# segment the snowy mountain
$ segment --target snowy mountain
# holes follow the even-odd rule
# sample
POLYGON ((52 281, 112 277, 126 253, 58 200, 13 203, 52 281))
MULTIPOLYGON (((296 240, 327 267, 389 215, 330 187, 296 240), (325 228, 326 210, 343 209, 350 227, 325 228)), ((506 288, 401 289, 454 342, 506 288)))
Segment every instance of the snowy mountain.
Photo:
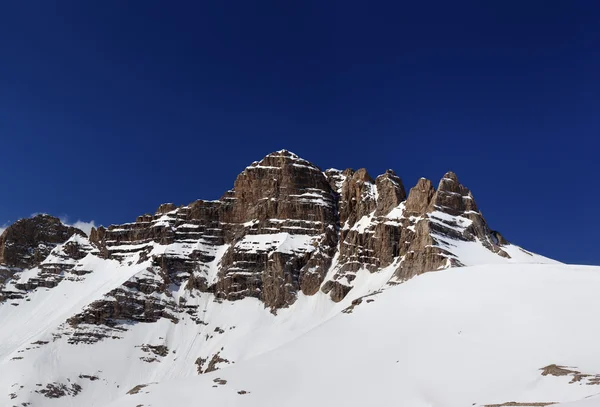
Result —
POLYGON ((400 178, 391 170, 373 180, 365 170, 323 170, 283 149, 249 165, 219 201, 196 201, 186 206, 161 205, 154 215, 142 215, 133 223, 93 229, 89 235, 46 214, 21 220, 8 227, 0 237, 0 406, 95 406, 226 405, 239 406, 300 405, 394 405, 425 406, 546 405, 551 402, 579 401, 600 392, 600 360, 595 360, 591 344, 599 340, 593 323, 600 280, 599 269, 567 266, 516 247, 487 225, 470 191, 449 171, 436 187, 423 178, 407 194, 400 178))

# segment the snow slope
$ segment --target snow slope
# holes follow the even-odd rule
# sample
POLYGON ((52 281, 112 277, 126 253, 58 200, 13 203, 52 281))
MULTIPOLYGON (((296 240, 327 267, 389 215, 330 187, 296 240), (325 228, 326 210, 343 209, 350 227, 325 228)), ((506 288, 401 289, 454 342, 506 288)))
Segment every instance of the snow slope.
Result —
MULTIPOLYGON (((269 406, 304 407, 308 405, 356 407, 370 406, 457 407, 499 405, 514 401, 524 406, 538 406, 553 402, 568 407, 600 407, 600 385, 592 384, 600 372, 600 328, 597 321, 600 314, 600 267, 530 264, 504 264, 456 268, 422 275, 378 294, 366 297, 348 312, 341 313, 303 335, 277 348, 220 370, 184 380, 164 381, 141 388, 137 394, 125 394, 108 406, 113 407, 143 406, 148 407, 198 405, 264 407, 269 406), (585 375, 572 383, 574 372, 562 376, 542 375, 542 368, 555 364, 585 375)), ((316 304, 308 306, 303 310, 295 309, 296 316, 312 313, 316 304)))
MULTIPOLYGON (((440 278, 468 287, 475 283, 473 291, 486 292, 476 287, 480 278, 494 266, 479 266, 479 272, 468 268, 432 273, 395 287, 394 272, 402 259, 398 257, 391 265, 375 272, 362 268, 355 273, 348 296, 337 304, 321 291, 311 297, 300 294, 292 306, 278 310, 276 316, 258 300, 250 298, 233 301, 220 300, 210 293, 188 290, 182 285, 167 294, 194 310, 193 316, 181 311, 176 324, 164 318, 152 323, 136 323, 128 320, 113 328, 84 324, 74 330, 67 321, 86 307, 132 278, 155 278, 147 272, 151 259, 139 262, 139 252, 131 252, 118 261, 102 259, 91 253, 76 263, 75 268, 94 272, 66 277, 54 288, 37 288, 24 298, 3 302, 0 310, 0 406, 28 403, 32 406, 104 406, 122 397, 126 404, 130 402, 128 391, 141 384, 173 382, 176 389, 182 379, 193 378, 210 387, 212 398, 215 372, 197 379, 200 367, 206 372, 211 360, 216 360, 217 373, 241 369, 240 383, 245 383, 247 371, 262 371, 251 363, 259 363, 266 371, 278 365, 269 358, 288 360, 290 351, 300 361, 329 375, 345 377, 322 367, 329 364, 353 371, 363 369, 356 355, 370 355, 369 341, 382 346, 380 334, 405 349, 415 347, 413 342, 403 344, 416 328, 408 325, 399 332, 388 332, 377 326, 369 327, 359 317, 365 309, 375 313, 364 317, 371 323, 397 325, 394 318, 410 318, 423 321, 442 317, 448 308, 444 305, 440 315, 421 314, 427 309, 413 297, 429 297, 438 289, 424 288, 425 294, 412 290, 422 281, 436 281, 440 278), (72 341, 81 332, 88 334, 96 332, 110 337, 93 343, 72 341), (321 335, 319 342, 304 349, 294 348, 314 335, 321 335), (368 296, 350 315, 341 312, 362 296, 368 296), (59 386, 67 395, 49 399, 47 390, 59 386), (391 298, 391 305, 372 307, 385 298, 391 298), (339 362, 345 358, 349 365, 339 362)), ((478 243, 448 239, 448 250, 465 264, 499 263, 508 284, 524 277, 533 266, 509 265, 513 262, 556 263, 551 260, 525 251, 514 245, 503 246, 512 258, 498 257, 478 243)), ((282 251, 305 251, 313 249, 308 242, 282 232, 268 243, 282 251)), ((153 253, 169 252, 184 256, 194 245, 147 243, 153 253)), ((305 386, 319 388, 309 381, 319 377, 300 367, 293 373, 294 381, 309 380, 305 386)), ((44 263, 71 262, 63 257, 64 245, 58 245, 44 263)), ((39 277, 41 269, 35 268, 21 272, 12 284, 39 277)), ((225 248, 211 248, 217 255, 206 271, 211 281, 216 273, 216 265, 225 248)), ((478 297, 469 298, 473 308, 472 325, 480 318, 478 297)), ((268 244, 255 234, 248 242, 247 250, 254 250, 256 245, 268 244)), ((269 394, 267 399, 257 399, 259 403, 276 403, 277 393, 269 394)), ((255 396, 241 399, 235 391, 234 402, 251 403, 255 396)), ((556 266, 547 270, 569 271, 570 279, 572 268, 556 266)), ((328 275, 333 275, 338 267, 336 255, 328 275)), ((251 381, 243 386, 255 389, 252 394, 261 390, 251 381)), ((548 274, 539 272, 531 280, 547 278, 548 274)), ((436 332, 439 341, 446 344, 447 338, 436 332)), ((215 405, 231 402, 216 398, 215 405)), ((365 367, 379 371, 378 364, 365 367)), ((152 292, 151 297, 166 295, 152 292)), ((181 397, 188 398, 183 388, 181 397)))

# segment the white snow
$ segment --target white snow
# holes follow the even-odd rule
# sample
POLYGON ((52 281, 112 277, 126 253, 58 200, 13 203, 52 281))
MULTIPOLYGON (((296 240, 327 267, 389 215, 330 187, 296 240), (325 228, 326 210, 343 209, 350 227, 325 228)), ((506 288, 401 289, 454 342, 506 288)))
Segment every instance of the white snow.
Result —
MULTIPOLYGON (((600 268, 557 265, 517 265, 459 268, 425 274, 377 295, 367 297, 349 314, 340 314, 300 336, 267 352, 211 373, 183 380, 165 381, 150 385, 137 395, 123 395, 109 406, 118 407, 141 405, 156 407, 188 406, 200 399, 203 405, 260 407, 269 406, 304 407, 311 405, 355 407, 375 406, 446 407, 480 406, 510 402, 565 402, 564 407, 598 407, 600 387, 569 382, 571 377, 542 376, 540 369, 551 364, 570 366, 585 373, 600 374, 600 354, 597 350, 600 334, 596 323, 600 306, 600 268), (216 378, 224 379, 228 383, 214 387, 216 378)), ((309 314, 325 316, 318 296, 300 300, 297 308, 290 310, 301 320, 309 314)), ((270 323, 277 324, 277 316, 270 323)))
POLYGON ((372 224, 373 219, 374 215, 374 211, 369 214, 362 217, 352 226, 351 230, 355 230, 359 232, 360 233, 364 233, 372 224))
POLYGON ((507 258, 500 256, 484 247, 479 241, 465 241, 452 239, 442 235, 436 234, 431 234, 439 243, 439 247, 451 252, 455 258, 459 259, 461 263, 467 266, 491 264, 519 263, 526 264, 532 263, 535 264, 560 264, 560 262, 535 254, 529 253, 517 246, 513 245, 508 245, 502 246, 502 250, 508 253, 511 257, 507 258))
POLYGON ((246 235, 236 244, 236 248, 243 251, 255 253, 260 252, 279 252, 289 254, 303 252, 311 252, 315 250, 314 244, 321 236, 296 235, 283 232, 284 233, 246 235))
POLYGON ((295 195, 293 194, 289 196, 299 202, 311 204, 322 206, 331 206, 332 204, 331 200, 325 200, 322 193, 306 192, 306 193, 295 195))
POLYGON ((401 203, 396 207, 391 210, 386 216, 387 219, 392 220, 400 220, 404 218, 404 214, 405 206, 406 201, 404 201, 401 203))

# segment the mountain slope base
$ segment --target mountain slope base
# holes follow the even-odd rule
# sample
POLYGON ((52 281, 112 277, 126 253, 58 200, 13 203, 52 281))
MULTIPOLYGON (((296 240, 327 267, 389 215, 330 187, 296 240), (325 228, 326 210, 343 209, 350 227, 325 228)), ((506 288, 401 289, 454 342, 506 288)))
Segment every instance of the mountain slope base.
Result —
POLYGON ((195 405, 263 407, 270 406, 342 405, 346 407, 379 406, 443 407, 520 405, 531 406, 565 402, 564 406, 581 407, 596 406, 600 399, 587 397, 599 394, 600 354, 597 349, 600 338, 597 320, 600 303, 600 267, 552 265, 520 265, 516 264, 459 268, 425 274, 377 295, 367 297, 349 313, 343 313, 282 347, 233 366, 192 379, 151 384, 135 395, 125 395, 110 407, 195 405), (554 364, 587 374, 575 382, 572 375, 542 375, 543 368, 554 364))

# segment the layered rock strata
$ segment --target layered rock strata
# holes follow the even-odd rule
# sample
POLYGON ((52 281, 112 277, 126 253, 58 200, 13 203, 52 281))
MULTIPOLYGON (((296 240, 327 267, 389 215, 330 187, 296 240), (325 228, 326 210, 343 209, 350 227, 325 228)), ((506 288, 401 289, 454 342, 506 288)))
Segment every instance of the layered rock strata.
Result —
POLYGON ((50 287, 59 283, 66 273, 81 275, 89 272, 77 261, 88 255, 128 265, 147 265, 143 270, 69 320, 72 326, 87 324, 113 326, 123 319, 149 323, 165 317, 176 324, 178 312, 194 313, 177 293, 180 287, 193 291, 212 293, 218 301, 255 297, 274 312, 295 302, 299 294, 314 295, 320 291, 340 302, 351 290, 358 273, 379 273, 383 268, 390 272, 390 282, 399 282, 425 272, 462 265, 452 248, 455 241, 478 243, 494 255, 508 257, 502 246, 508 244, 502 236, 488 227, 469 190, 460 183, 454 173, 448 172, 440 181, 436 190, 430 180, 420 179, 407 195, 402 180, 391 169, 373 179, 365 169, 330 170, 324 171, 285 149, 271 154, 245 168, 235 181, 233 188, 216 201, 199 200, 184 206, 163 203, 154 214, 141 215, 132 223, 92 229, 88 240, 81 231, 62 225, 58 219, 46 216, 23 220, 8 228, 0 238, 0 287, 4 287, 18 270, 37 267, 43 270, 34 278, 12 287, 13 291, 4 290, 1 299, 22 296, 38 287, 50 287))

